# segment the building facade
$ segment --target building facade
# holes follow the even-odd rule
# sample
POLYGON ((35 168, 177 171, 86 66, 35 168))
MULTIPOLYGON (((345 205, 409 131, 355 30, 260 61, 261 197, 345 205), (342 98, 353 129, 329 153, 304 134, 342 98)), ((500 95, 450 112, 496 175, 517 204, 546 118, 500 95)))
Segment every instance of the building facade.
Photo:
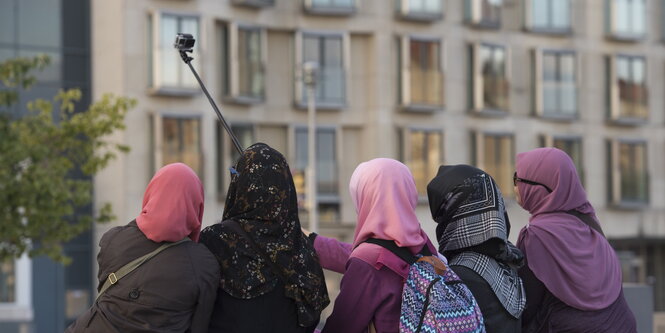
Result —
MULTIPOLYGON (((411 167, 421 198, 417 214, 433 240, 435 226, 429 215, 425 187, 441 164, 473 164, 490 172, 505 195, 512 224, 512 241, 529 216, 516 204, 512 188, 515 154, 542 146, 557 146, 571 155, 607 235, 622 259, 625 282, 647 283, 653 286, 655 311, 665 312, 665 178, 659 171, 665 168, 665 97, 665 50, 664 1, 656 0, 144 0, 95 1, 91 4, 92 99, 109 92, 138 99, 138 106, 127 115, 127 129, 112 139, 132 147, 95 178, 95 208, 111 201, 118 219, 114 224, 94 226, 93 245, 109 227, 126 224, 139 214, 144 190, 154 172, 164 164, 179 161, 189 164, 205 183, 205 225, 220 221, 230 172, 237 155, 199 86, 172 46, 177 32, 191 33, 197 38, 193 63, 243 146, 260 141, 271 145, 288 157, 299 192, 305 198, 304 171, 307 165, 307 103, 301 71, 303 62, 315 61, 320 65, 317 86, 317 179, 321 233, 349 240, 354 232, 355 211, 346 186, 357 164, 375 157, 397 158, 411 167)), ((333 295, 339 276, 332 274, 329 283, 333 295)), ((96 278, 95 264, 90 260, 90 279, 96 278)), ((307 225, 305 208, 300 219, 307 225)))
MULTIPOLYGON (((605 230, 623 260, 625 281, 652 284, 656 310, 665 312, 665 179, 658 171, 665 167, 663 155, 665 90, 665 28, 661 25, 665 3, 652 0, 395 0, 289 0, 177 1, 149 0, 137 1, 93 2, 93 40, 107 41, 93 48, 93 96, 109 91, 136 98, 139 106, 128 115, 127 130, 115 138, 133 149, 96 178, 96 202, 112 202, 123 225, 139 213, 143 191, 155 170, 168 162, 183 161, 195 169, 206 185, 206 225, 221 219, 226 188, 236 153, 186 65, 180 60, 172 45, 176 32, 190 32, 197 38, 193 63, 244 146, 262 140, 284 153, 290 162, 300 192, 306 195, 303 176, 307 161, 307 102, 301 72, 303 62, 316 61, 319 65, 319 80, 316 88, 318 187, 321 232, 346 239, 352 237, 355 214, 347 189, 349 177, 358 163, 378 156, 402 159, 413 171, 422 200, 417 212, 431 236, 435 227, 429 215, 424 187, 441 164, 471 163, 492 173, 506 196, 515 240, 518 230, 527 223, 528 215, 516 204, 511 184, 516 153, 542 146, 556 146, 571 154, 605 230)), ((97 227, 97 240, 109 226, 97 227)))

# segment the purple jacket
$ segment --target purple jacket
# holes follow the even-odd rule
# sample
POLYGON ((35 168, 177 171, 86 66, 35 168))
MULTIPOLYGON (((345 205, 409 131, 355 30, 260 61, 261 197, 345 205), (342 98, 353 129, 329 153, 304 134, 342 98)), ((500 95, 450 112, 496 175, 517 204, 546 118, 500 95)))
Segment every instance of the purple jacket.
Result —
POLYGON ((332 314, 327 319, 322 333, 362 333, 367 332, 370 323, 374 323, 377 333, 390 333, 399 331, 399 321, 404 278, 397 273, 384 266, 377 270, 369 264, 357 258, 348 259, 352 249, 352 245, 319 235, 315 239, 314 245, 323 268, 344 274, 340 287, 340 292, 335 302, 332 314))

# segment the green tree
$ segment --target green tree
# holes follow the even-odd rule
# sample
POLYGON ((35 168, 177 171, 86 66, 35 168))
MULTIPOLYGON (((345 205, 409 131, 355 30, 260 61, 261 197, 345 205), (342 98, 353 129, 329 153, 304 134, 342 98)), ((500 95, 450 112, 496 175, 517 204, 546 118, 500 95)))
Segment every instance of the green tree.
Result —
POLYGON ((78 235, 90 227, 93 221, 104 222, 114 218, 110 204, 103 205, 96 216, 80 214, 81 208, 89 207, 92 201, 92 176, 103 168, 120 152, 127 152, 129 147, 110 142, 107 137, 115 131, 124 129, 124 119, 126 112, 136 104, 135 100, 107 95, 92 104, 83 112, 75 112, 74 105, 82 97, 79 89, 61 90, 51 101, 40 99, 30 102, 26 105, 28 112, 16 117, 10 110, 16 104, 19 91, 29 89, 36 81, 33 71, 40 70, 49 64, 49 59, 43 55, 33 58, 15 58, 0 63, 0 165, 0 261, 16 257, 28 252, 29 256, 46 255, 55 260, 65 263, 70 261, 63 252, 63 243, 78 235))

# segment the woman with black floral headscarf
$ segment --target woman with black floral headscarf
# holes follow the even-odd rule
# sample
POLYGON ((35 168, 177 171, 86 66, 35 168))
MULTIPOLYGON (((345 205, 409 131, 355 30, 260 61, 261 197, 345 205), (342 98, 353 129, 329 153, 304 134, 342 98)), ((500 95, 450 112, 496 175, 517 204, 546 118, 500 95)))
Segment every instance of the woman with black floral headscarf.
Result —
POLYGON ((298 217, 297 196, 289 167, 283 155, 262 142, 246 148, 232 172, 232 178, 228 191, 222 222, 206 228, 201 232, 201 242, 208 247, 218 260, 222 273, 216 304, 211 320, 210 332, 286 332, 312 332, 318 323, 320 313, 329 303, 323 272, 314 250, 302 232, 298 217))
POLYGON ((466 165, 453 165, 441 166, 436 176, 427 186, 428 198, 433 219, 438 223, 436 233, 439 244, 439 251, 448 258, 450 267, 456 272, 469 288, 476 299, 483 315, 487 332, 498 333, 512 333, 521 332, 521 315, 525 307, 526 299, 522 284, 516 269, 522 265, 523 255, 514 245, 507 241, 510 225, 501 193, 492 177, 480 169, 466 165))

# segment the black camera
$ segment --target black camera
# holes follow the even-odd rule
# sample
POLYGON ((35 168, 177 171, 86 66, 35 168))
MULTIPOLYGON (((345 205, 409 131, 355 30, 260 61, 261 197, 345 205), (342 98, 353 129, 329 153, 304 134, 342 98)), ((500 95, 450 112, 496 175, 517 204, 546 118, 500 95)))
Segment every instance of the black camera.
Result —
POLYGON ((182 33, 178 33, 175 40, 174 47, 180 51, 192 52, 195 43, 195 41, 194 37, 190 34, 182 33))

